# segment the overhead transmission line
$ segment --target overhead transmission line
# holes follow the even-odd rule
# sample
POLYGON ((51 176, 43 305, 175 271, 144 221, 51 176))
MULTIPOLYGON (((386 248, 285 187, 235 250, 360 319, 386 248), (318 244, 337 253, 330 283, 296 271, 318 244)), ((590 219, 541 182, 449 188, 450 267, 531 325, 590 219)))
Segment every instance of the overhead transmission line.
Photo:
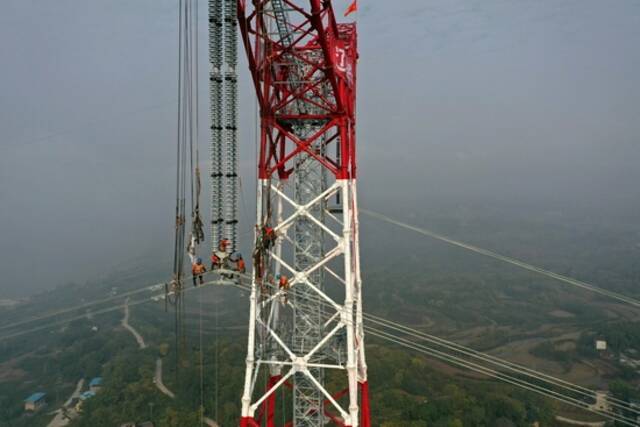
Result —
MULTIPOLYGON (((366 322, 375 324, 430 343, 491 364, 517 373, 526 375, 536 379, 548 382, 572 392, 591 398, 595 398, 595 392, 589 389, 561 379, 491 355, 424 332, 419 330, 385 318, 367 313, 362 313, 366 322)), ((640 414, 640 409, 635 409, 628 406, 628 402, 612 397, 606 398, 614 406, 640 414)), ((311 297, 314 303, 319 304, 323 307, 330 307, 325 300, 318 297, 311 297)), ((241 289, 249 290, 245 284, 241 289)))
MULTIPOLYGON (((375 315, 364 313, 365 319, 371 323, 385 326, 402 333, 415 336, 437 345, 441 345, 453 350, 462 352, 468 355, 473 355, 482 358, 483 360, 514 371, 523 372, 562 387, 568 387, 570 391, 593 397, 593 391, 557 378, 495 357, 423 332, 375 315)), ((26 330, 14 333, 0 337, 0 341, 57 326, 86 317, 87 313, 26 330)), ((93 315, 107 313, 121 308, 125 305, 119 305, 89 313, 93 315)), ((122 294, 117 297, 122 297, 152 290, 153 286, 148 286, 141 289, 122 294)), ((229 284, 228 280, 207 281, 207 283, 229 284)), ((219 271, 204 273, 208 275, 213 273, 232 274, 232 271, 219 271)), ((132 306, 151 301, 151 298, 129 304, 132 306)), ((75 308, 68 308, 66 313, 89 305, 83 304, 75 308)), ((325 305, 325 301, 317 298, 315 302, 325 305)), ((612 402, 625 403, 616 399, 608 398, 612 402)), ((250 289, 247 285, 239 287, 244 290, 250 289)), ((239 275, 246 279, 250 279, 249 275, 239 275)), ((95 303, 98 303, 113 299, 109 298, 95 303)), ((41 316, 45 318, 50 316, 41 316)), ((187 288, 191 290, 195 288, 187 288)))
MULTIPOLYGON (((51 319, 55 317, 73 312, 79 310, 88 308, 120 299, 146 292, 151 292, 167 285, 163 282, 156 282, 156 283, 144 285, 143 287, 108 297, 80 304, 42 315, 22 320, 12 323, 0 325, 0 330, 11 329, 31 323, 51 319)), ((204 273, 203 276, 208 276, 212 274, 232 274, 233 272, 229 270, 217 270, 204 273)), ((188 275, 182 279, 186 281, 193 278, 193 275, 188 275)))
POLYGON ((380 213, 365 209, 359 211, 368 216, 432 238, 466 250, 501 261, 515 266, 519 268, 557 280, 573 286, 587 290, 630 305, 640 308, 640 300, 612 291, 557 273, 541 268, 517 259, 510 257, 482 248, 467 243, 452 239, 424 228, 419 227, 400 221, 380 213))
MULTIPOLYGON (((533 392, 627 425, 637 425, 634 420, 609 410, 597 410, 586 402, 567 393, 595 400, 596 396, 594 391, 557 378, 498 358, 420 331, 381 317, 364 313, 365 328, 368 333, 378 338, 447 362, 494 378, 501 381, 533 392), (489 363, 499 368, 511 371, 514 375, 444 352, 442 348, 455 352, 480 362, 489 363), (402 335, 440 347, 441 349, 413 341, 402 335), (555 391, 548 385, 562 388, 565 392, 555 391), (390 329, 395 332, 382 331, 379 327, 390 329), (548 383, 547 387, 539 383, 548 383)), ((87 314, 77 316, 1 337, 0 341, 57 326, 85 318, 87 314)), ((607 403, 613 408, 638 415, 640 410, 630 407, 629 403, 612 397, 607 397, 607 403)), ((250 290, 250 286, 240 284, 227 280, 211 280, 204 285, 230 285, 246 291, 250 290)), ((93 315, 103 314, 122 309, 125 305, 119 304, 91 313, 93 315)), ((326 301, 318 297, 309 298, 323 308, 330 307, 326 301)), ((128 304, 130 307, 154 301, 151 297, 128 304)), ((182 292, 189 292, 202 288, 201 287, 187 288, 182 292)), ((250 278, 250 276, 236 273, 237 277, 250 278)), ((296 291, 294 286, 289 292, 296 291)))
MULTIPOLYGON (((574 286, 606 296, 636 307, 640 307, 640 300, 607 290, 601 288, 573 278, 549 271, 510 257, 504 256, 494 252, 452 239, 424 228, 419 227, 399 221, 383 214, 365 209, 360 209, 361 212, 368 216, 427 236, 447 243, 515 266, 574 286)), ((161 285, 163 283, 157 283, 152 285, 148 285, 143 288, 123 293, 116 296, 106 298, 83 304, 47 314, 4 325, 0 325, 0 330, 13 328, 37 321, 43 320, 80 309, 107 302, 123 297, 130 296, 143 292, 154 286, 161 285)))
MULTIPOLYGON (((590 398, 594 398, 596 393, 592 390, 572 383, 550 375, 493 356, 435 336, 380 317, 365 313, 364 316, 366 321, 398 332, 407 336, 419 339, 461 354, 519 374, 523 374, 538 380, 547 382, 555 386, 563 388, 571 392, 590 398)), ((633 409, 629 406, 628 402, 612 397, 607 398, 611 405, 621 409, 634 411, 640 415, 640 410, 633 409)))
MULTIPOLYGON (((399 221, 382 214, 367 210, 361 210, 366 215, 402 227, 447 243, 515 266, 587 290, 609 297, 634 306, 640 306, 640 301, 569 277, 540 268, 516 259, 498 254, 494 252, 452 239, 434 232, 399 221)), ((405 334, 417 334, 421 339, 426 340, 434 344, 443 344, 453 350, 461 351, 469 357, 469 352, 485 361, 516 372, 530 375, 539 380, 544 380, 556 386, 566 388, 571 392, 594 398, 594 392, 586 388, 578 386, 554 377, 508 362, 493 357, 405 326, 395 322, 387 321, 386 326, 405 334)), ((150 290, 153 285, 93 302, 83 304, 46 315, 33 318, 0 327, 0 329, 12 328, 95 305, 150 290)), ((86 317, 86 313, 72 318, 30 329, 26 331, 18 332, 0 337, 0 341, 63 324, 86 317)), ((627 403, 618 399, 607 397, 607 401, 615 408, 638 413, 639 411, 629 407, 627 403)), ((384 321, 382 318, 364 313, 365 319, 370 322, 377 323, 384 321)), ((122 304, 113 308, 109 308, 92 313, 97 315, 122 308, 122 304)), ((149 301, 144 300, 130 305, 136 305, 149 301)), ((373 331, 376 336, 383 335, 378 332, 373 331)), ((318 302, 324 305, 326 301, 318 300, 318 302)), ((602 411, 591 411, 600 414, 602 411)), ((581 408, 585 409, 582 404, 581 408)))
POLYGON ((562 393, 556 392, 548 388, 490 368, 462 359, 428 347, 428 346, 417 344, 409 340, 403 339, 391 334, 385 333, 371 327, 365 325, 365 330, 368 334, 418 352, 431 357, 437 358, 444 361, 494 378, 501 381, 524 389, 561 402, 596 414, 626 425, 633 426, 638 425, 635 419, 624 416, 611 411, 599 410, 593 408, 585 402, 562 393))
POLYGON ((105 298, 95 300, 90 302, 82 303, 78 305, 62 309, 39 316, 29 318, 12 323, 0 325, 0 330, 11 329, 27 324, 56 317, 65 314, 82 309, 88 308, 97 305, 113 301, 117 299, 124 298, 148 291, 152 290, 156 286, 162 286, 164 283, 157 283, 150 285, 146 285, 142 288, 126 292, 105 298))
MULTIPOLYGON (((634 419, 629 418, 609 410, 600 410, 566 392, 596 401, 596 395, 594 391, 537 371, 477 351, 463 346, 380 317, 364 313, 365 331, 377 337, 446 361, 450 363, 476 371, 505 382, 599 415, 621 422, 627 425, 637 425, 634 419), (386 332, 369 325, 370 322, 426 342, 460 353, 464 356, 508 370, 520 376, 515 376, 506 372, 487 367, 455 355, 448 354, 441 350, 422 344, 418 344, 395 333, 386 332), (564 393, 540 384, 541 382, 564 389, 564 393)), ((607 397, 608 404, 616 409, 640 415, 640 410, 631 407, 628 402, 612 397, 607 397)), ((310 297, 309 299, 323 308, 332 308, 325 300, 318 297, 310 297)), ((249 285, 235 285, 241 289, 250 290, 249 285)), ((325 317, 331 318, 325 311, 325 317)), ((294 291, 294 286, 289 292, 294 291)))
MULTIPOLYGON (((0 336, 0 342, 25 335, 67 324, 74 321, 83 319, 92 316, 108 313, 122 309, 126 306, 124 303, 120 303, 99 310, 70 317, 54 322, 50 322, 46 324, 0 336)), ((188 287, 182 290, 183 293, 190 292, 194 290, 199 289, 204 285, 224 285, 229 286, 233 283, 226 279, 210 280, 197 287, 188 288, 188 287)), ((129 307, 133 307, 142 304, 152 302, 157 295, 153 295, 155 296, 128 303, 129 307)))

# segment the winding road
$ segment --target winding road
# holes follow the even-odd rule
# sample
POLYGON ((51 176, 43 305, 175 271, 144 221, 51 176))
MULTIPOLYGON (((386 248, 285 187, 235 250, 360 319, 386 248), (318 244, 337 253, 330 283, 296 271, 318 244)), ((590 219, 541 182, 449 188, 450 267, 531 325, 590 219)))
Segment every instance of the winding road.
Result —
MULTIPOLYGON (((154 383, 159 390, 161 392, 172 399, 175 398, 175 394, 170 390, 166 386, 163 382, 162 377, 163 368, 162 358, 158 358, 156 361, 156 365, 155 374, 153 380, 154 383)), ((220 427, 218 423, 212 419, 208 417, 203 417, 203 421, 207 426, 212 427, 220 427)))
MULTIPOLYGON (((153 381, 160 392, 172 399, 175 399, 175 394, 163 383, 163 363, 162 358, 157 358, 153 381)), ((141 350, 146 348, 147 346, 141 334, 129 324, 130 311, 129 308, 129 298, 126 298, 124 306, 124 316, 121 322, 122 326, 130 332, 135 338, 141 350)), ((206 417, 203 417, 203 423, 210 427, 219 427, 218 423, 210 418, 206 417)), ((65 424, 58 424, 50 425, 47 427, 59 427, 66 426, 66 422, 65 424)), ((81 384, 79 382, 79 387, 77 391, 81 388, 81 384)), ((59 415, 61 416, 61 411, 59 415)))
POLYGON ((125 299, 124 310, 124 316, 121 322, 122 326, 126 329, 133 335, 137 342, 141 350, 147 347, 144 339, 138 331, 133 328, 129 323, 129 318, 130 314, 129 307, 129 298, 125 299))
POLYGON ((175 394, 167 388, 163 382, 162 375, 162 359, 158 358, 156 361, 156 366, 154 378, 153 380, 156 386, 162 393, 171 398, 175 398, 175 394))

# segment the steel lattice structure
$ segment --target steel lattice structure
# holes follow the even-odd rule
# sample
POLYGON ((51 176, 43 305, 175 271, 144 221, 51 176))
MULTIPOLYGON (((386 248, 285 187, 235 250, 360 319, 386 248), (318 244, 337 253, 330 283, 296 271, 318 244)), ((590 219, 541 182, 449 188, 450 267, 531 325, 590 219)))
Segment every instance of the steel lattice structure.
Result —
POLYGON ((276 399, 282 389, 292 396, 291 414, 284 414, 283 425, 299 427, 323 426, 330 423, 341 426, 370 426, 367 372, 365 359, 358 235, 358 214, 356 186, 355 116, 357 44, 355 23, 337 23, 330 0, 238 0, 237 11, 241 33, 260 108, 260 145, 258 163, 257 217, 245 382, 242 402, 241 427, 276 426, 276 399), (327 303, 328 309, 317 303, 319 299, 327 303))

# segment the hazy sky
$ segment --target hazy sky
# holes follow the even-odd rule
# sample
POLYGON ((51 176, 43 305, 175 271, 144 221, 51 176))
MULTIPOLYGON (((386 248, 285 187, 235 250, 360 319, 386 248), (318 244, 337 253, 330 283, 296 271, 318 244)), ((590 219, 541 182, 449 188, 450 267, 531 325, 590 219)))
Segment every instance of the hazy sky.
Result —
MULTIPOLYGON (((419 202, 426 208, 444 198, 461 202, 482 198, 498 202, 582 203, 636 209, 640 195, 640 1, 636 0, 360 0, 359 27, 359 151, 361 204, 382 210, 390 203, 419 202)), ((177 0, 3 0, 0 25, 0 298, 21 295, 69 281, 84 282, 89 276, 109 271, 115 265, 143 255, 139 268, 170 270, 167 255, 172 236, 177 52, 177 0)), ((253 96, 244 64, 241 70, 241 148, 245 204, 253 197, 253 96)), ((203 159, 208 156, 207 106, 206 1, 201 0, 202 79, 201 83, 203 159)), ((248 206, 241 211, 242 228, 249 230, 254 211, 248 206)), ((340 11, 348 2, 336 1, 340 11)))

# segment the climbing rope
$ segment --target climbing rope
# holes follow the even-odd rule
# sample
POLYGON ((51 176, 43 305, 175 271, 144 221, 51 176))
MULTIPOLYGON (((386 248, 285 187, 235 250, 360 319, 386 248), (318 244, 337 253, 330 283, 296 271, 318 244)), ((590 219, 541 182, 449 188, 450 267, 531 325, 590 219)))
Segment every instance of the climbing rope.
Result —
POLYGON ((186 300, 184 296, 184 274, 185 252, 189 255, 190 261, 194 263, 198 253, 198 244, 204 240, 204 228, 200 213, 200 204, 201 182, 199 166, 198 131, 198 60, 198 40, 198 0, 179 0, 178 23, 178 89, 176 171, 176 198, 175 233, 173 263, 173 278, 171 283, 166 289, 166 299, 175 309, 175 319, 176 376, 179 377, 180 365, 187 347, 185 318, 186 314, 186 300), (191 219, 189 239, 186 240, 187 218, 191 219), (187 198, 191 211, 189 217, 186 212, 187 198))
POLYGON ((219 322, 219 311, 218 304, 214 303, 214 346, 215 344, 214 353, 214 381, 215 379, 214 388, 214 412, 216 420, 220 420, 219 413, 219 348, 219 338, 218 334, 219 322))

